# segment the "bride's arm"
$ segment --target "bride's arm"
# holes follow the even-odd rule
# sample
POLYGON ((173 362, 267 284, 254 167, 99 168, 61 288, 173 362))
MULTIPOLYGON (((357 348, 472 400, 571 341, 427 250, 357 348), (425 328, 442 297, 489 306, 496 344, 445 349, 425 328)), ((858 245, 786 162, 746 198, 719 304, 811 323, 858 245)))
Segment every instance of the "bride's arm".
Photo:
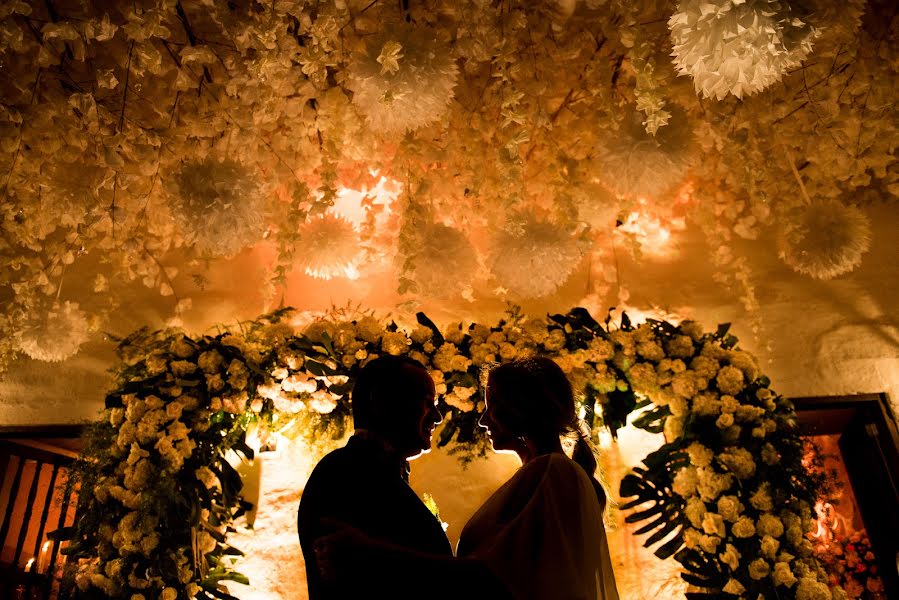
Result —
POLYGON ((358 577, 361 569, 376 588, 394 592, 419 593, 422 597, 456 599, 461 595, 470 597, 476 589, 477 597, 496 599, 512 598, 510 594, 482 560, 475 558, 460 558, 420 552, 369 537, 357 529, 341 524, 336 532, 316 541, 315 550, 319 566, 326 579, 339 580, 345 577, 358 577))

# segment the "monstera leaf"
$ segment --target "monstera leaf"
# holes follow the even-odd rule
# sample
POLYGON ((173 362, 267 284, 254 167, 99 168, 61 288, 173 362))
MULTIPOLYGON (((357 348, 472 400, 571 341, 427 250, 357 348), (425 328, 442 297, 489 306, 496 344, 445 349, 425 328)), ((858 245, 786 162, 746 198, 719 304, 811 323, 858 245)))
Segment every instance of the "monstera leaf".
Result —
POLYGON ((720 591, 727 583, 728 575, 723 571, 719 562, 708 555, 695 550, 684 548, 676 553, 674 558, 685 568, 681 575, 682 579, 692 586, 702 588, 707 591, 690 592, 686 594, 688 600, 737 600, 738 596, 720 591))
POLYGON ((675 554, 683 545, 682 531, 684 519, 682 512, 684 507, 683 499, 672 491, 673 476, 676 471, 690 463, 687 455, 681 451, 681 443, 675 442, 663 446, 658 450, 648 455, 643 462, 646 468, 636 467, 633 473, 623 477, 620 488, 621 498, 633 498, 620 508, 624 510, 638 508, 624 520, 629 523, 647 523, 636 531, 638 535, 652 533, 644 542, 645 548, 670 538, 654 551, 659 558, 666 559, 675 554))
MULTIPOLYGON (((655 405, 652 409, 642 412, 639 416, 634 419, 632 423, 635 427, 655 434, 663 432, 665 420, 671 413, 670 408, 665 405, 655 405)), ((652 403, 648 400, 637 403, 636 409, 638 410, 652 403)))

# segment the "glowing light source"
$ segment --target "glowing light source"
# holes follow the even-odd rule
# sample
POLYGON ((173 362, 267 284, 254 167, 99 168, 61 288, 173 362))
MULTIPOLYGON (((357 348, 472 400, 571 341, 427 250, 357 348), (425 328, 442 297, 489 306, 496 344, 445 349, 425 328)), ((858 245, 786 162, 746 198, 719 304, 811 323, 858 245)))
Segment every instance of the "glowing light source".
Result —
MULTIPOLYGON (((616 229, 619 233, 627 235, 637 242, 642 253, 654 256, 671 256, 675 249, 672 244, 672 234, 676 231, 683 231, 686 227, 685 219, 681 216, 676 216, 672 214, 661 214, 644 198, 639 198, 635 209, 624 215, 624 222, 616 229)), ((689 196, 681 192, 675 204, 684 204, 689 201, 689 196)))
MULTIPOLYGON (((378 226, 392 211, 392 205, 402 190, 402 184, 394 180, 381 176, 375 185, 370 188, 354 189, 346 187, 338 188, 337 197, 331 209, 332 212, 344 218, 360 228, 366 224, 370 217, 374 217, 378 226)), ((378 171, 371 171, 371 175, 377 177, 378 171)))

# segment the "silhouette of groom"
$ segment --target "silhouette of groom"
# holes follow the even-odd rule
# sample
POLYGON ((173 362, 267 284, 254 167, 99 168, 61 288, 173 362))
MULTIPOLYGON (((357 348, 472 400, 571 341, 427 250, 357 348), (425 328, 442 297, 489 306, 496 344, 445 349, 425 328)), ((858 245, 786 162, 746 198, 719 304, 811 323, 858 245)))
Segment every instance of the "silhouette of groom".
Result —
POLYGON ((330 533, 328 521, 345 523, 360 530, 372 538, 425 553, 452 556, 451 546, 439 522, 408 485, 409 459, 429 449, 432 431, 442 418, 435 406, 435 386, 423 364, 407 357, 383 356, 369 362, 360 371, 351 395, 355 432, 346 445, 326 455, 314 469, 303 492, 298 512, 298 531, 306 566, 307 582, 310 600, 330 600, 381 596, 386 590, 372 590, 372 574, 367 572, 368 564, 360 558, 355 563, 350 555, 350 570, 359 575, 330 581, 322 577, 314 549, 316 539, 330 533))

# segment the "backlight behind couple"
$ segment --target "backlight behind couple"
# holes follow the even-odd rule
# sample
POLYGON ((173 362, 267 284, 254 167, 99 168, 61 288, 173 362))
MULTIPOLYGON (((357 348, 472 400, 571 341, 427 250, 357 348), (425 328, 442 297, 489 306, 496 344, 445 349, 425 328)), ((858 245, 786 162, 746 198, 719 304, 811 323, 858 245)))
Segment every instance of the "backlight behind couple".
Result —
POLYGON ((597 462, 589 434, 577 418, 572 387, 559 366, 548 358, 535 357, 498 365, 486 375, 486 408, 480 422, 487 430, 495 450, 514 451, 520 458, 523 466, 480 507, 462 530, 455 557, 440 524, 408 485, 408 460, 429 449, 432 431, 442 418, 435 406, 435 387, 425 367, 406 357, 384 356, 370 362, 361 370, 351 397, 356 430, 346 446, 327 455, 314 469, 304 491, 298 512, 298 530, 306 565, 310 600, 363 598, 507 598, 537 600, 618 600, 603 522, 606 495, 594 476, 597 462), (577 437, 572 459, 563 452, 561 437, 577 437))

